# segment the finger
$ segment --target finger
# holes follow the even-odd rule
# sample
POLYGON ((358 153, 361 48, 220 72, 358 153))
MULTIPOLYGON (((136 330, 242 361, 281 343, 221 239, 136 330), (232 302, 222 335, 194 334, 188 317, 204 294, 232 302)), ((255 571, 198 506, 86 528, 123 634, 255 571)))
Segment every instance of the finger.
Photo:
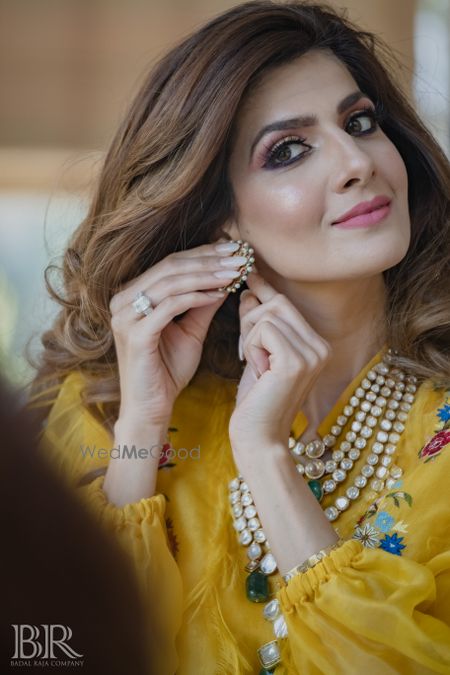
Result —
POLYGON ((174 255, 178 255, 185 258, 192 257, 196 257, 199 255, 216 255, 222 251, 232 253, 238 250, 240 245, 233 240, 222 237, 214 242, 201 245, 188 249, 184 249, 175 253, 174 255), (217 245, 222 247, 223 244, 227 244, 226 248, 217 249, 217 245))
POLYGON ((257 380, 259 376, 259 372, 258 374, 251 363, 247 363, 242 374, 241 378, 236 391, 236 396, 235 401, 236 405, 239 405, 253 385, 257 380))
POLYGON ((117 313, 131 306, 139 290, 148 294, 153 306, 159 304, 165 297, 197 290, 215 290, 228 284, 234 279, 238 278, 240 274, 239 266, 242 266, 242 257, 233 256, 233 266, 223 266, 220 257, 197 258, 181 261, 170 261, 156 270, 156 266, 133 281, 130 286, 114 296, 110 303, 111 313, 117 313))
POLYGON ((261 306, 261 304, 257 298, 249 289, 244 289, 246 290, 242 291, 239 297, 239 314, 241 325, 241 334, 242 332, 242 322, 245 317, 249 313, 254 309, 261 306))
POLYGON ((160 333, 175 317, 193 308, 215 303, 217 305, 219 298, 210 296, 205 293, 199 292, 193 292, 181 295, 173 296, 166 298, 147 315, 141 316, 138 321, 134 324, 131 331, 129 322, 124 321, 118 314, 112 317, 111 324, 115 335, 132 336, 132 339, 138 344, 147 345, 151 342, 155 342, 149 338, 156 338, 156 344, 159 339, 160 333))
POLYGON ((313 372, 315 372, 319 364, 317 355, 305 344, 298 348, 292 344, 292 340, 283 329, 271 321, 267 320, 262 320, 252 330, 247 339, 244 349, 248 354, 250 359, 254 359, 257 351, 264 352, 268 355, 268 366, 273 372, 294 373, 298 373, 300 369, 305 371, 305 377, 309 378, 313 372))
POLYGON ((190 308, 182 318, 176 324, 187 334, 195 336, 199 341, 204 342, 205 338, 213 317, 227 296, 227 293, 224 292, 222 298, 216 298, 216 300, 203 306, 195 307, 190 308))
POLYGON ((307 343, 314 349, 321 358, 326 358, 329 352, 329 344, 320 336, 314 330, 297 309, 283 294, 278 293, 267 302, 252 307, 241 317, 241 332, 247 334, 251 329, 264 315, 267 312, 278 317, 291 326, 296 333, 307 343))
POLYGON ((243 342, 249 329, 244 330, 243 319, 250 310, 260 305, 259 301, 253 293, 248 289, 244 289, 239 296, 239 306, 240 328, 240 332, 238 350, 240 360, 244 360, 243 347, 243 342))
POLYGON ((247 283, 248 287, 261 303, 267 302, 278 293, 266 280, 264 277, 263 277, 253 268, 252 273, 248 275, 247 283))
POLYGON ((289 344, 292 353, 299 355, 307 361, 311 368, 316 368, 319 364, 321 360, 317 353, 307 341, 303 340, 293 328, 281 318, 266 312, 263 318, 251 329, 246 338, 243 345, 244 349, 244 355, 246 352, 257 361, 258 366, 269 363, 266 359, 270 357, 270 352, 267 345, 261 344, 260 329, 261 324, 265 322, 272 324, 289 344), (266 356, 267 352, 269 356, 266 356))

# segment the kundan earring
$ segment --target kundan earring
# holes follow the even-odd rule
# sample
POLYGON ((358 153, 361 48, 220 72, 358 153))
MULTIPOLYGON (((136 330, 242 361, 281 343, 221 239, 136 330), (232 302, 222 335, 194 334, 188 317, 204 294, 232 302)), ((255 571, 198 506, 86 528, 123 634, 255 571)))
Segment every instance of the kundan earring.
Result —
POLYGON ((240 276, 232 280, 232 282, 228 285, 220 288, 217 290, 231 292, 236 292, 247 278, 253 267, 255 260, 254 255, 253 257, 254 250, 249 243, 241 240, 232 240, 239 244, 239 248, 231 255, 236 256, 243 256, 246 258, 246 262, 239 268, 240 276))

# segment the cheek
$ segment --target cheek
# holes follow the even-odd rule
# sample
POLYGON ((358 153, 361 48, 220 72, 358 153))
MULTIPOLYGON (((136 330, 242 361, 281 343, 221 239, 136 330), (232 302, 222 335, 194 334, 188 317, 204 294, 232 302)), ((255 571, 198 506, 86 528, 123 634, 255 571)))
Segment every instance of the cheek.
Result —
POLYGON ((240 189, 235 191, 240 210, 241 225, 250 232, 257 227, 259 234, 263 231, 277 233, 277 235, 294 230, 304 230, 320 223, 320 204, 324 201, 320 199, 320 190, 317 181, 306 182, 295 177, 296 172, 292 171, 290 176, 276 177, 250 182, 245 185, 241 184, 240 189))
POLYGON ((395 145, 385 136, 385 142, 380 145, 377 154, 377 162, 379 171, 386 179, 394 191, 399 195, 403 194, 407 197, 408 179, 406 168, 402 158, 395 145))

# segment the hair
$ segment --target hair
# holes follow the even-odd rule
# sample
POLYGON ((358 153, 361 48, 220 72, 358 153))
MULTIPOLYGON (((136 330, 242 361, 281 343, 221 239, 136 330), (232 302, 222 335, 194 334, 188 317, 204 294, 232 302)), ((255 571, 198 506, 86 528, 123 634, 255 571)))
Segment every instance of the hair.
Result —
MULTIPOLYGON (((82 399, 91 412, 111 427, 119 413, 120 391, 117 357, 110 322, 109 302, 120 287, 171 253, 216 240, 226 219, 236 217, 237 207, 228 175, 228 163, 240 110, 262 77, 271 69, 287 63, 313 49, 329 50, 341 60, 362 90, 370 96, 381 113, 380 126, 401 154, 408 173, 411 240, 406 256, 397 265, 383 272, 387 292, 386 315, 386 343, 397 352, 393 364, 413 372, 420 380, 431 378, 437 387, 450 386, 450 291, 449 210, 448 205, 449 165, 443 151, 417 115, 391 73, 398 71, 399 63, 392 50, 372 33, 359 28, 348 19, 346 12, 321 3, 259 1, 242 3, 213 18, 166 53, 145 77, 107 151, 86 216, 74 232, 65 251, 61 268, 51 263, 44 272, 48 293, 61 307, 52 327, 41 336, 42 348, 29 399, 40 398, 44 409, 52 404, 43 392, 52 392, 70 371, 79 370, 87 377, 82 399), (53 289, 48 272, 62 272, 63 291, 53 289)), ((222 377, 238 381, 243 367, 237 357, 239 292, 230 294, 211 321, 197 373, 205 368, 222 377)))

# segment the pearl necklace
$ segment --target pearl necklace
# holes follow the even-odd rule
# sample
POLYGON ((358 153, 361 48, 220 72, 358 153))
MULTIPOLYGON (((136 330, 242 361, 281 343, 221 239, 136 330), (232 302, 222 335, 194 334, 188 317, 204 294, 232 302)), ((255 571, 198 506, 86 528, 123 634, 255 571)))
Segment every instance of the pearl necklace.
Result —
MULTIPOLYGON (((290 435, 288 446, 299 473, 308 479, 309 486, 320 503, 325 495, 335 492, 351 470, 375 432, 375 440, 360 472, 353 480, 353 484, 334 500, 334 504, 323 509, 330 522, 336 521, 352 502, 358 500, 368 485, 377 493, 392 486, 404 472, 392 460, 415 397, 417 378, 390 366, 392 352, 390 348, 380 362, 372 367, 356 389, 328 434, 322 439, 316 439, 306 444, 290 435), (351 420, 351 427, 337 449, 332 452, 332 459, 327 461, 320 459, 327 449, 334 448, 347 424, 351 420)), ((238 476, 229 483, 229 497, 233 518, 233 525, 237 533, 239 542, 246 547, 249 561, 245 568, 249 573, 246 584, 248 598, 255 602, 265 601, 269 597, 268 576, 277 572, 278 567, 260 523, 250 490, 242 476, 238 476)), ((265 606, 263 612, 265 618, 273 623, 275 638, 287 637, 287 626, 280 610, 278 599, 272 599, 265 606)), ((274 640, 258 648, 258 654, 263 668, 272 668, 280 662, 279 644, 274 640)))

